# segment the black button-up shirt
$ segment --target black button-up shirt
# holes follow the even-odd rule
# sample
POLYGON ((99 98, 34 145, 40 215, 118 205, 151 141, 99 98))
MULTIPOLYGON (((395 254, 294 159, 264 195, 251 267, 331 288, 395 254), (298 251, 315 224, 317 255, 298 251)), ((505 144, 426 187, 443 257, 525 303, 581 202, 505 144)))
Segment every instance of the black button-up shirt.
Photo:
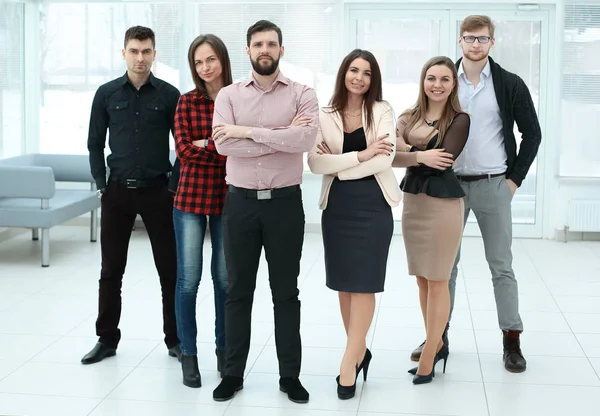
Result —
POLYGON ((180 93, 174 86, 157 78, 151 73, 147 82, 138 90, 130 83, 127 74, 119 78, 100 86, 95 95, 92 106, 88 139, 91 172, 98 189, 106 188, 106 169, 104 152, 107 128, 109 132, 109 147, 111 151, 107 161, 111 176, 122 179, 150 179, 165 175, 171 170, 169 140, 169 131, 174 132, 174 116, 180 93))

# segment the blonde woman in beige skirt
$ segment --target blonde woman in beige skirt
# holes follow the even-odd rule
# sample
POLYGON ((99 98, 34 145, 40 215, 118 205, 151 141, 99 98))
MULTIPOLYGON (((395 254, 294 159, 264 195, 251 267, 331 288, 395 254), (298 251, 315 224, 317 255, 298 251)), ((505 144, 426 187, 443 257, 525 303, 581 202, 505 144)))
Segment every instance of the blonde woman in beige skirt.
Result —
POLYGON ((396 130, 397 144, 393 167, 407 167, 407 172, 400 186, 404 194, 402 227, 410 274, 416 276, 419 289, 419 297, 426 330, 426 338, 419 361, 419 366, 408 371, 414 375, 413 384, 423 384, 433 381, 435 363, 444 359, 444 373, 449 350, 443 336, 448 319, 450 306, 448 282, 459 247, 464 223, 464 193, 452 169, 453 161, 459 156, 467 140, 470 124, 470 117, 462 111, 457 94, 457 71, 452 61, 446 57, 435 57, 428 61, 421 72, 419 97, 415 106, 407 110, 399 117, 396 130))

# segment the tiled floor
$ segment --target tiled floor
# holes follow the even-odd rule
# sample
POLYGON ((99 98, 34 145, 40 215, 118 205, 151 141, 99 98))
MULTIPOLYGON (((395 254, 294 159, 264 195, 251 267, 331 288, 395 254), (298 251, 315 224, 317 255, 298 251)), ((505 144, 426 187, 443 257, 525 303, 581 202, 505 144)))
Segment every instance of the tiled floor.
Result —
POLYGON ((424 339, 415 282, 407 276, 402 237, 394 237, 385 292, 378 296, 376 316, 367 340, 374 356, 367 383, 359 382, 357 398, 346 401, 337 400, 335 378, 345 341, 335 293, 325 288, 321 236, 308 233, 304 247, 301 278, 303 357, 302 381, 312 395, 307 405, 294 404, 278 391, 271 302, 264 262, 261 267, 254 307, 252 341, 244 390, 228 403, 215 403, 211 392, 218 382, 212 341, 213 310, 210 281, 203 281, 199 295, 199 345, 203 387, 195 390, 182 386, 178 362, 168 356, 162 340, 159 285, 145 231, 141 228, 133 233, 123 291, 122 341, 117 356, 95 365, 83 366, 78 361, 95 343, 94 329, 100 257, 99 244, 89 244, 87 228, 67 226, 52 229, 51 267, 42 269, 39 264, 40 242, 32 242, 25 234, 0 244, 0 415, 61 416, 179 415, 226 416, 363 416, 388 415, 533 416, 598 415, 600 388, 600 243, 514 240, 514 264, 520 284, 522 315, 527 329, 521 338, 529 370, 519 375, 504 371, 501 356, 501 336, 497 326, 492 288, 480 239, 465 239, 456 308, 450 333, 451 353, 446 374, 439 374, 430 385, 413 386, 406 370, 412 366, 408 353, 424 339))

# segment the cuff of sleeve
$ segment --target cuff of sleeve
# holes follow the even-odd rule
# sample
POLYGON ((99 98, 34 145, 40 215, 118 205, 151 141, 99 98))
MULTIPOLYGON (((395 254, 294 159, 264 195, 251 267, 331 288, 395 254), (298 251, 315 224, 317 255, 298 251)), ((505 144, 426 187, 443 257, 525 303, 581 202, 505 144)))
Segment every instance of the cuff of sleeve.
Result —
POLYGON ((508 179, 509 179, 514 182, 517 186, 518 187, 520 187, 524 178, 522 178, 519 176, 513 173, 509 175, 508 174, 508 179))
POLYGON ((106 178, 103 177, 95 179, 97 190, 101 190, 106 188, 106 178))
POLYGON ((207 138, 206 141, 205 150, 217 153, 214 140, 211 138, 207 138))

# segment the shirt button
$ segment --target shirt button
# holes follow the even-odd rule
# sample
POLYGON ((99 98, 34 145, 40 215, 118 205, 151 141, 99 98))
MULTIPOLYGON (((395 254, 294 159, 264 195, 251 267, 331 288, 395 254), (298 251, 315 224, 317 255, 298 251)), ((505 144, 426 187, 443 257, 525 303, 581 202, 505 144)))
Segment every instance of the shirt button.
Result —
POLYGON ((139 130, 140 129, 135 129, 136 134, 139 130))
POLYGON ((139 112, 136 112, 136 115, 139 115, 139 112))
POLYGON ((158 107, 154 107, 155 110, 158 110, 158 107))
POLYGON ((258 165, 261 166, 261 162, 259 162, 258 165))
POLYGON ((120 107, 121 106, 116 106, 116 109, 119 109, 120 107))

